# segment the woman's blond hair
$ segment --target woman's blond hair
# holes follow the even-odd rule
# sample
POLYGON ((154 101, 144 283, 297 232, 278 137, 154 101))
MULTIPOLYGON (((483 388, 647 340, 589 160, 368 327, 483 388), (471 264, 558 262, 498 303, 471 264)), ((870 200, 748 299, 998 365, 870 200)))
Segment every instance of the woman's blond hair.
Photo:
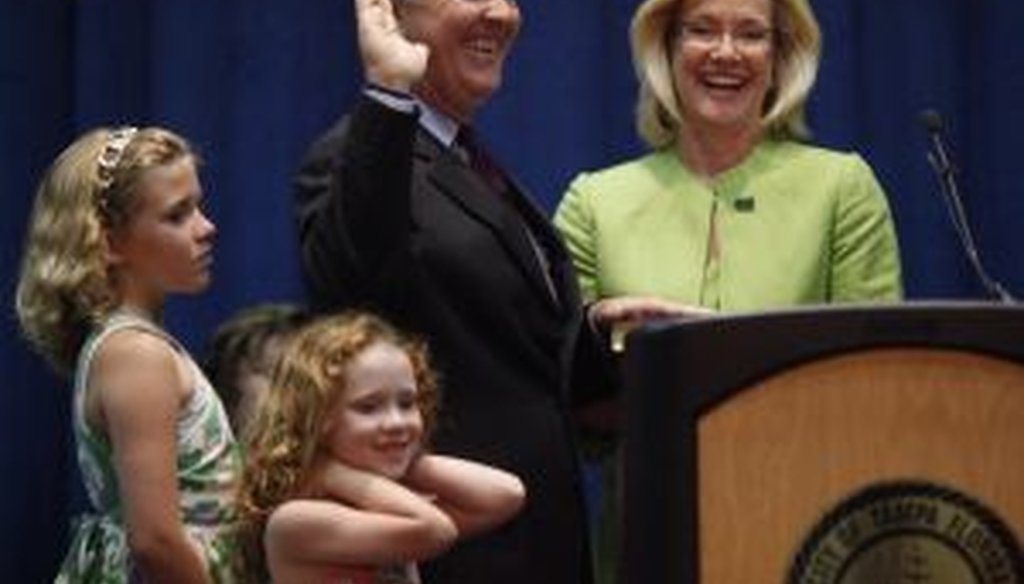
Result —
POLYGON ((87 132, 65 149, 51 165, 38 186, 26 236, 15 302, 21 330, 30 343, 58 372, 67 373, 72 369, 77 352, 90 326, 116 306, 118 299, 108 264, 107 237, 110 231, 126 225, 136 209, 137 186, 142 175, 150 169, 171 164, 185 157, 196 158, 187 142, 168 130, 152 127, 139 130, 132 128, 101 128, 87 132))
MULTIPOLYGON (((679 27, 678 19, 681 2, 693 0, 646 0, 635 13, 631 27, 631 43, 634 66, 640 85, 636 113, 636 123, 639 134, 651 148, 659 149, 673 143, 683 122, 674 81, 673 52, 679 27)), ((768 133, 781 138, 804 139, 810 134, 805 122, 805 104, 816 77, 821 49, 820 29, 807 0, 771 0, 773 8, 774 78, 763 108, 762 125, 768 133)))
POLYGON ((345 382, 351 362, 367 348, 378 343, 394 345, 403 351, 410 359, 417 388, 417 401, 424 420, 424 441, 434 426, 437 395, 436 375, 430 364, 426 345, 421 341, 402 334, 382 319, 366 312, 351 312, 322 318, 300 329, 288 342, 273 372, 269 390, 260 397, 253 417, 242 438, 245 464, 238 503, 242 522, 243 553, 241 557, 244 572, 254 576, 264 571, 262 539, 267 519, 277 506, 301 494, 311 480, 313 466, 329 411, 346 389, 345 382))

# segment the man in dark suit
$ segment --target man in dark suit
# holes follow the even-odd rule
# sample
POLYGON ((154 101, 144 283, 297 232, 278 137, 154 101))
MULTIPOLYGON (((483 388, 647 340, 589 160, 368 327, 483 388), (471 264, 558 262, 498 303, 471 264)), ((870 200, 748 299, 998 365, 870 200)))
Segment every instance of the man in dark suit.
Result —
POLYGON ((570 366, 581 320, 575 277, 563 246, 544 215, 513 180, 471 141, 463 141, 474 114, 500 85, 503 62, 520 26, 520 10, 513 0, 356 0, 360 45, 367 85, 360 99, 348 115, 313 146, 296 181, 303 267, 314 306, 322 310, 367 307, 426 338, 441 370, 441 409, 433 449, 481 461, 516 473, 528 488, 524 512, 499 530, 462 544, 422 568, 426 584, 585 584, 592 581, 580 479, 568 415, 570 366))

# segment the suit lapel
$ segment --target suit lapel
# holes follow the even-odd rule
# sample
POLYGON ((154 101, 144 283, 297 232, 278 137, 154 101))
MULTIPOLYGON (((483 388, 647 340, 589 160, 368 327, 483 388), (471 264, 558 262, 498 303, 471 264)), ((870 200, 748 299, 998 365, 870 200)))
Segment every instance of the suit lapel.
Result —
MULTIPOLYGON (((496 193, 452 152, 421 130, 417 135, 416 150, 417 156, 424 158, 429 167, 429 177, 443 194, 456 202, 467 214, 490 228, 524 274, 532 287, 550 307, 558 309, 560 302, 552 296, 535 249, 525 230, 529 227, 538 239, 545 238, 537 243, 548 248, 549 227, 544 224, 543 216, 522 193, 514 182, 510 185, 515 192, 509 195, 522 199, 519 212, 523 214, 522 218, 496 193)), ((559 270, 555 269, 552 273, 556 291, 560 296, 564 289, 555 276, 559 270)), ((560 258, 550 257, 552 263, 561 262, 560 258)))
POLYGON ((523 219, 543 247, 549 263, 549 274, 557 296, 555 307, 565 310, 578 301, 578 291, 575 272, 572 268, 568 253, 561 238, 557 233, 545 213, 534 201, 514 178, 510 178, 516 197, 520 198, 520 207, 523 219))

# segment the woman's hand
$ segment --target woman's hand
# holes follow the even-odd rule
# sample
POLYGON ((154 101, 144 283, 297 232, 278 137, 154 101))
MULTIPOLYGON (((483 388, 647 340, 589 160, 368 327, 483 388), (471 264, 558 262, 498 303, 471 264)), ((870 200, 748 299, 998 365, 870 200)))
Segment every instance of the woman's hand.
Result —
POLYGON ((704 317, 715 313, 711 309, 684 304, 650 296, 621 296, 602 299, 590 305, 587 311, 587 318, 592 328, 598 331, 608 331, 610 335, 610 345, 613 352, 620 352, 624 350, 624 342, 626 334, 635 327, 650 322, 666 319, 704 317))
POLYGON ((427 45, 409 40, 404 34, 399 23, 392 0, 355 0, 355 6, 360 50, 365 74, 368 82, 396 91, 409 92, 414 84, 422 78, 426 70, 429 53, 427 45))

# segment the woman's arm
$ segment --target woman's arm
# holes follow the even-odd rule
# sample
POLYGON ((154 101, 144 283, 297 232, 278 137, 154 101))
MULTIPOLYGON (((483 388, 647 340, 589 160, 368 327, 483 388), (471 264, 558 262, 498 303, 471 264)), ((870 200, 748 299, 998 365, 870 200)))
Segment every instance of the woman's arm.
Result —
POLYGON ((111 443, 129 545, 133 559, 146 582, 209 583, 205 562, 197 544, 189 538, 180 519, 177 470, 176 421, 182 403, 189 395, 191 387, 179 368, 177 356, 167 342, 150 334, 129 330, 115 333, 101 345, 93 362, 88 381, 98 423, 105 431, 111 443))
POLYGON ((885 193, 871 169, 860 156, 851 156, 839 199, 832 242, 832 268, 830 280, 830 300, 834 302, 899 302, 903 293, 899 248, 895 227, 885 193))
POLYGON ((422 455, 412 466, 405 482, 414 489, 436 497, 435 503, 454 521, 460 536, 472 535, 494 527, 508 520, 521 509, 526 495, 525 488, 519 478, 512 474, 490 466, 452 457, 436 455, 422 455))
POLYGON ((599 273, 600 273, 595 238, 597 234, 586 188, 587 175, 583 174, 575 178, 562 198, 552 221, 562 237, 576 271, 581 296, 584 302, 592 302, 600 296, 599 273))

